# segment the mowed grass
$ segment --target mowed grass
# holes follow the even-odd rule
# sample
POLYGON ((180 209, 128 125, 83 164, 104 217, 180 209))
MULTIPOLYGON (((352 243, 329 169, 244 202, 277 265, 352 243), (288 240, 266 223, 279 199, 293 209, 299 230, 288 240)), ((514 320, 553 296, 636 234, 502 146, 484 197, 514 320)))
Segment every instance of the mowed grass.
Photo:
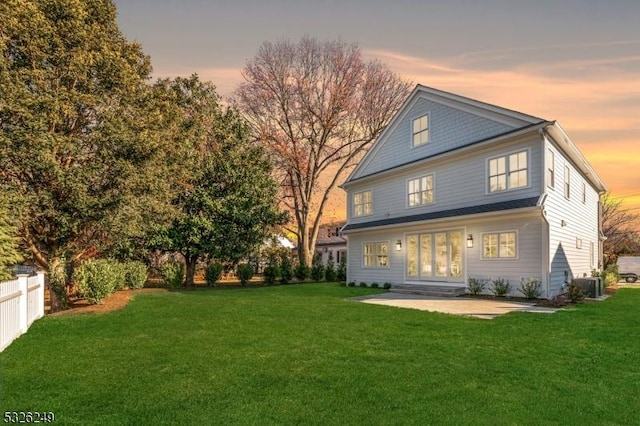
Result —
POLYGON ((493 320, 486 320, 359 303, 345 298, 377 292, 371 289, 340 287, 334 284, 309 284, 243 289, 164 292, 137 295, 124 310, 103 314, 49 317, 36 321, 28 332, 0 354, 0 411, 54 411, 57 424, 468 424, 599 424, 640 424, 640 291, 625 288, 604 302, 583 304, 554 314, 513 313, 493 320))

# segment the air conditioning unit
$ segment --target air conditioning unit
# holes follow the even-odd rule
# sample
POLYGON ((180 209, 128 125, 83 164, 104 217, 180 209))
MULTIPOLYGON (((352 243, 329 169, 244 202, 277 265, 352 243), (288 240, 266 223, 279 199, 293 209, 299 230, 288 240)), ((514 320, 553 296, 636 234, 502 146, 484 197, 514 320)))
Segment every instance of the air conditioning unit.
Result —
POLYGON ((578 278, 573 280, 579 286, 586 297, 591 298, 598 298, 604 294, 603 287, 603 281, 601 277, 589 277, 587 278, 578 278))

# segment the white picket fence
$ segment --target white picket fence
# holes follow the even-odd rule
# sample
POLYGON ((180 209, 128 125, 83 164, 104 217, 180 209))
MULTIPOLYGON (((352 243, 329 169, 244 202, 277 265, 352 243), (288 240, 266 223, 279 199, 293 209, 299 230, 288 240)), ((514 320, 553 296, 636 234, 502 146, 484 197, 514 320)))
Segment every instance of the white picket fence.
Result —
POLYGON ((14 341, 14 340, 22 334, 27 332, 28 328, 35 320, 44 316, 44 272, 37 272, 37 275, 19 274, 16 280, 0 282, 0 353, 14 341))

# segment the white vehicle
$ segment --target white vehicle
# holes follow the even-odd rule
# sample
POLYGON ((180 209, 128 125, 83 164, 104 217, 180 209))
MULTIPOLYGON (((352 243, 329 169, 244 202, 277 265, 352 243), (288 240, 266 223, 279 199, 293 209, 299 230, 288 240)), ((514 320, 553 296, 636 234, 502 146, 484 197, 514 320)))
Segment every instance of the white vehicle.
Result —
POLYGON ((619 274, 621 279, 624 279, 628 283, 635 283, 640 277, 640 256, 620 256, 617 262, 619 274))

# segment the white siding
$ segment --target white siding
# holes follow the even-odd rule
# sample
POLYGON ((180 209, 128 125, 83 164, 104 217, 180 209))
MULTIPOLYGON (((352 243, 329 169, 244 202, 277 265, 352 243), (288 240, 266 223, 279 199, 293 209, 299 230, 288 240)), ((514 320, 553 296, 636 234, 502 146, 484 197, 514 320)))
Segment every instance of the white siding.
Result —
MULTIPOLYGON (((541 281, 543 292, 546 288, 546 279, 543 275, 542 255, 540 250, 542 238, 542 220, 539 212, 532 215, 509 215, 487 221, 478 222, 468 228, 468 232, 474 236, 474 247, 467 250, 468 258, 468 277, 491 279, 502 278, 509 281, 511 288, 511 296, 520 297, 524 296, 518 290, 521 280, 527 280, 532 277, 541 281), (515 231, 517 235, 517 257, 513 259, 482 259, 482 233, 515 231)), ((485 291, 486 295, 491 293, 489 289, 491 283, 489 282, 485 291)))
POLYGON ((349 188, 348 204, 349 223, 359 223, 451 209, 469 206, 474 206, 537 196, 541 195, 542 178, 540 174, 543 152, 541 140, 535 137, 493 147, 489 149, 477 149, 462 155, 455 155, 444 159, 429 161, 406 170, 382 177, 375 178, 349 188), (487 159, 500 155, 521 151, 528 151, 529 173, 529 186, 496 193, 487 193, 487 159), (408 208, 407 197, 407 180, 427 174, 434 174, 434 203, 408 208), (365 217, 353 217, 352 193, 371 188, 373 200, 373 214, 365 217))
POLYGON ((418 97, 405 114, 393 123, 393 127, 385 135, 384 140, 380 140, 375 147, 375 155, 368 156, 367 163, 351 178, 356 178, 374 173, 458 147, 516 129, 513 125, 509 125, 465 111, 422 97, 418 97), (412 148, 412 120, 429 113, 429 142, 423 145, 412 148))
MULTIPOLYGON (((376 282, 382 285, 385 281, 394 284, 417 282, 408 280, 405 275, 406 234, 433 232, 462 229, 465 236, 472 234, 474 241, 474 248, 465 248, 465 265, 464 278, 462 284, 451 279, 450 284, 466 285, 467 277, 487 278, 491 279, 503 278, 511 283, 511 296, 523 296, 518 291, 521 279, 538 278, 543 284, 543 289, 546 288, 546 279, 542 275, 543 268, 540 250, 542 235, 542 220, 539 212, 534 212, 498 215, 481 219, 468 218, 442 222, 398 227, 372 232, 358 232, 349 234, 348 281, 372 283, 376 282), (482 259, 482 234, 489 232, 512 231, 517 231, 518 236, 517 245, 518 255, 516 259, 496 259, 488 260, 482 259), (390 247, 389 268, 362 268, 362 247, 365 242, 389 241, 390 247), (397 240, 402 240, 402 250, 397 252, 395 246, 397 240)), ((486 293, 490 294, 488 287, 486 293)))
POLYGON ((598 206, 599 196, 597 192, 577 169, 553 143, 548 141, 546 147, 554 152, 555 160, 555 188, 546 188, 547 194, 545 205, 546 217, 549 223, 549 256, 550 280, 553 296, 562 293, 564 284, 574 278, 590 276, 592 269, 597 268, 597 249, 599 241, 598 212, 598 206), (565 199, 564 188, 564 167, 569 166, 571 183, 570 188, 571 192, 570 199, 565 199), (595 263, 591 258, 591 242, 595 247, 595 263), (586 202, 583 203, 582 192, 583 182, 586 188, 586 202), (578 248, 577 239, 581 240, 581 248, 578 248))

